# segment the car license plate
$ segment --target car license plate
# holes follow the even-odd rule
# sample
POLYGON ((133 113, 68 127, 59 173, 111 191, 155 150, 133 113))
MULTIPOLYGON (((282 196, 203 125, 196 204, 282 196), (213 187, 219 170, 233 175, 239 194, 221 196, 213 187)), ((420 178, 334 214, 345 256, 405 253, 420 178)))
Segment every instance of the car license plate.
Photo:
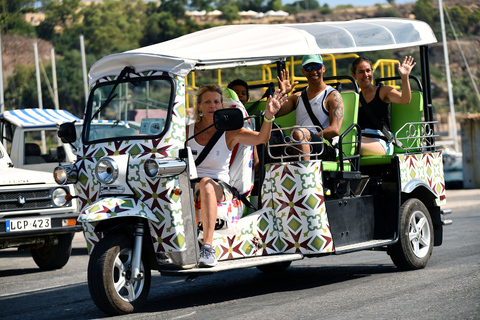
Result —
POLYGON ((14 219, 6 221, 6 232, 27 231, 31 230, 50 229, 51 227, 51 218, 28 218, 26 219, 14 219))

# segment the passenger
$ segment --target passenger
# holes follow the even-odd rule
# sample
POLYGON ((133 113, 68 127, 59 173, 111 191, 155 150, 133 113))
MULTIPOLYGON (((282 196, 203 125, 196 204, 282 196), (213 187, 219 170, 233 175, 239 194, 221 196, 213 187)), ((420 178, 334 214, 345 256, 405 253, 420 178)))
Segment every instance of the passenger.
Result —
MULTIPOLYGON (((239 99, 239 100, 243 105, 245 107, 249 100, 249 90, 247 82, 241 79, 235 79, 228 84, 227 87, 233 90, 237 95, 239 99)), ((255 174, 258 174, 259 168, 259 159, 258 155, 257 148, 254 148, 254 162, 255 174)))
MULTIPOLYGON (((238 143, 242 143, 246 145, 255 145, 267 142, 270 136, 272 122, 281 106, 287 99, 286 95, 277 90, 267 101, 263 124, 259 132, 255 131, 250 131, 244 128, 233 131, 228 131, 223 134, 203 161, 197 168, 197 173, 200 180, 194 187, 196 202, 201 204, 201 215, 203 230, 203 244, 201 249, 199 263, 199 267, 214 267, 217 262, 214 248, 212 248, 213 237, 217 216, 217 202, 230 201, 233 197, 229 184, 229 164, 233 147, 238 143)), ((187 127, 187 137, 196 134, 214 124, 213 115, 215 111, 222 108, 223 99, 222 90, 216 85, 203 85, 198 90, 196 94, 197 101, 194 110, 194 118, 196 122, 187 127)), ((191 148, 197 151, 195 160, 217 130, 213 126, 197 136, 188 143, 191 148)))
MULTIPOLYGON (((335 160, 336 156, 336 151, 333 145, 338 141, 338 137, 343 120, 344 108, 342 97, 338 91, 324 82, 323 77, 325 69, 321 55, 308 55, 303 57, 302 62, 302 74, 308 79, 308 86, 305 90, 314 115, 322 126, 324 147, 323 153, 318 157, 323 160, 335 160)), ((301 97, 301 91, 291 95, 286 103, 281 108, 277 115, 279 117, 288 114, 296 109, 296 125, 301 126, 314 126, 315 121, 311 118, 301 97)), ((321 142, 320 132, 314 129, 308 130, 302 127, 301 130, 292 130, 292 137, 295 141, 306 142, 321 142)), ((279 86, 283 93, 287 93, 291 92, 298 82, 290 84, 288 70, 283 70, 278 78, 279 86)), ((309 154, 312 146, 312 153, 321 153, 322 144, 303 144, 298 146, 298 148, 301 154, 309 154)), ((302 160, 310 160, 310 156, 305 156, 302 160)))
POLYGON ((411 97, 411 90, 409 80, 409 75, 415 64, 413 57, 410 56, 405 58, 402 64, 398 63, 398 72, 402 81, 402 93, 389 86, 377 86, 373 85, 373 78, 372 63, 370 59, 366 57, 360 57, 355 59, 351 66, 351 72, 360 87, 360 106, 358 116, 358 123, 362 130, 361 155, 365 156, 376 155, 392 155, 394 151, 394 142, 390 127, 391 111, 391 103, 404 104, 410 103, 411 97))
POLYGON ((249 92, 248 85, 245 81, 240 79, 237 79, 230 82, 227 87, 233 90, 237 95, 240 101, 244 106, 248 103, 249 99, 249 92))

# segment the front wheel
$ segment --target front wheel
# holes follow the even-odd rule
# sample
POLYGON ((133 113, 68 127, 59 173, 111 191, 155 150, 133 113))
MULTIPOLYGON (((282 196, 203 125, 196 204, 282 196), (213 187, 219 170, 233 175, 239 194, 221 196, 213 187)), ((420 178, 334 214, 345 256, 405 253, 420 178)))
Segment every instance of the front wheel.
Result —
POLYGON ((88 268, 88 282, 90 294, 96 305, 100 310, 110 315, 117 315, 130 313, 138 311, 146 301, 149 292, 151 279, 151 272, 147 260, 142 257, 140 266, 140 270, 143 274, 143 278, 136 280, 131 277, 132 273, 133 253, 133 243, 124 235, 106 235, 95 247, 90 257, 88 268))
POLYGON ((400 231, 398 243, 388 248, 388 253, 394 263, 399 269, 406 270, 412 270, 424 268, 427 264, 432 254, 434 237, 432 220, 428 211, 424 204, 419 199, 409 199, 400 207, 400 231))
POLYGON ((72 247, 72 241, 75 233, 69 233, 67 234, 61 234, 57 235, 58 244, 54 245, 50 245, 50 244, 31 250, 32 257, 39 268, 43 270, 53 270, 62 268, 66 265, 71 255, 72 247))

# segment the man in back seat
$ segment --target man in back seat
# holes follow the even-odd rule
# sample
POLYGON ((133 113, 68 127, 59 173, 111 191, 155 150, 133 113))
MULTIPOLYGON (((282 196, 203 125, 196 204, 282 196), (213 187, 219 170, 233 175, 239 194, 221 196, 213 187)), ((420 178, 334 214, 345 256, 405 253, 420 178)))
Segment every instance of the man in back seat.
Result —
POLYGON ((402 83, 402 93, 389 86, 377 86, 373 85, 373 78, 372 63, 370 59, 366 57, 359 57, 354 60, 351 66, 352 75, 357 82, 360 88, 360 106, 358 116, 358 123, 362 129, 361 156, 384 155, 392 155, 394 151, 394 141, 390 126, 391 112, 391 103, 404 104, 410 103, 411 97, 411 90, 409 80, 409 75, 415 64, 412 57, 405 57, 403 64, 398 63, 398 72, 401 77, 402 83))
MULTIPOLYGON (((282 107, 277 115, 279 117, 288 114, 296 109, 296 125, 301 126, 321 126, 323 133, 324 146, 323 153, 318 157, 324 160, 335 160, 336 156, 336 151, 333 145, 337 143, 343 119, 344 111, 343 99, 338 91, 324 82, 323 77, 325 69, 321 55, 308 55, 303 57, 302 62, 302 74, 308 79, 308 86, 304 91, 306 95, 306 99, 302 98, 302 91, 291 95, 286 103, 282 107), (308 111, 309 105, 312 112, 308 111)), ((297 141, 304 142, 321 142, 321 132, 314 129, 309 130, 302 128, 297 130, 292 130, 292 138, 297 141)), ((278 79, 280 89, 287 94, 291 92, 298 82, 290 84, 288 70, 284 70, 278 79)), ((322 144, 299 144, 300 154, 309 154, 312 146, 313 153, 321 153, 322 144)), ((302 160, 310 160, 310 156, 305 156, 302 160)))

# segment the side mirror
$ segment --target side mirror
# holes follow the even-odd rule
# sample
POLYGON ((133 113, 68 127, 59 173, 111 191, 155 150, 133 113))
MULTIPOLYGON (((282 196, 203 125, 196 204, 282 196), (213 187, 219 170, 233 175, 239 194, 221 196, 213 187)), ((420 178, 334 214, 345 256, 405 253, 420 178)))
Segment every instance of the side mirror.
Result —
POLYGON ((72 143, 76 141, 76 131, 74 123, 75 121, 72 122, 64 123, 60 125, 59 129, 57 134, 63 143, 72 143))
POLYGON ((241 110, 236 108, 225 108, 227 109, 222 109, 215 111, 214 116, 214 120, 215 128, 220 131, 230 131, 237 130, 242 128, 244 123, 244 119, 243 114, 241 110))

